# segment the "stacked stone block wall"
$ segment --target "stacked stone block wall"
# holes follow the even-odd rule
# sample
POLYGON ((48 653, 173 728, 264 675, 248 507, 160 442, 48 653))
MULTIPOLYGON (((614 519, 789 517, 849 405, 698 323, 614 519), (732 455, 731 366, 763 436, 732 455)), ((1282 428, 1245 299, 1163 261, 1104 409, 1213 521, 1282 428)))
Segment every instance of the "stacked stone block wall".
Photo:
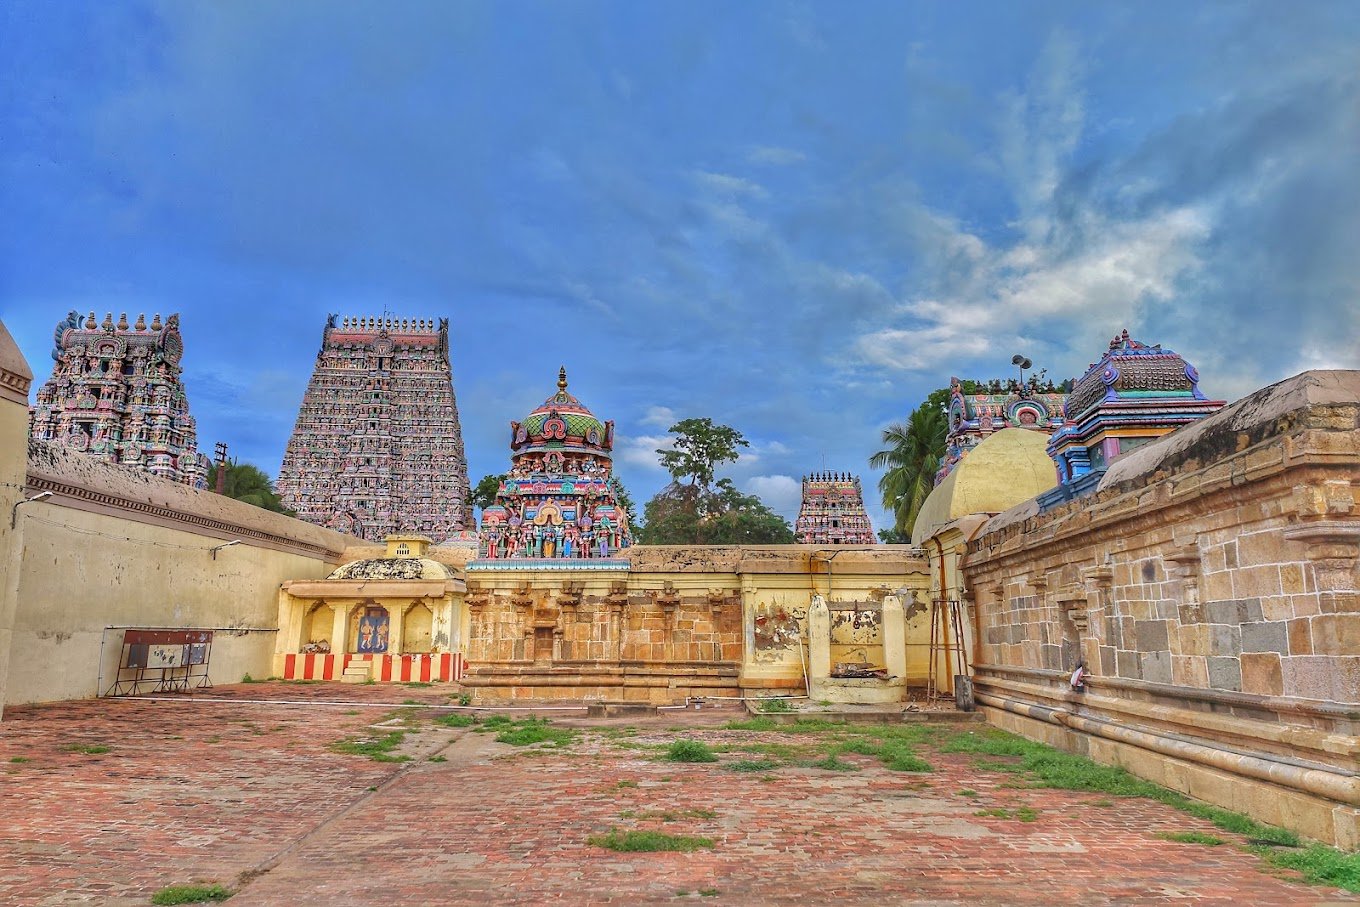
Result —
MULTIPOLYGON (((1053 723, 1087 715, 1164 737, 1178 734, 1208 752, 1234 752, 1268 760, 1297 760, 1339 782, 1305 819, 1284 817, 1316 837, 1355 845, 1360 778, 1355 772, 1360 730, 1360 602, 1356 593, 1360 522, 1356 501, 1360 472, 1360 372, 1307 373, 1257 393, 1212 417, 1115 462, 1096 494, 1040 514, 1034 501, 995 518, 970 545, 963 573, 975 600, 979 697, 996 719, 1013 724, 1037 708, 1053 723), (1072 692, 1063 681, 1081 658, 1092 675, 1086 694, 1072 692)), ((1254 793, 1235 806, 1252 805, 1254 793)))

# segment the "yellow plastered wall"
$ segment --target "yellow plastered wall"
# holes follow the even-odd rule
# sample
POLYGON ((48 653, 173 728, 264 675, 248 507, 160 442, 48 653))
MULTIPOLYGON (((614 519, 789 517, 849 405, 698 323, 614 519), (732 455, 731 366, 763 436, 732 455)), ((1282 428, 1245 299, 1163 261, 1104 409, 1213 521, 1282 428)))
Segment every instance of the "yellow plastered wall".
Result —
POLYGON ((85 511, 43 501, 21 509, 22 549, 6 701, 13 704, 90 697, 104 693, 115 675, 121 650, 122 631, 108 626, 236 628, 215 633, 209 675, 214 683, 239 682, 244 674, 268 676, 273 649, 277 612, 277 588, 284 579, 324 577, 334 566, 325 559, 242 544, 220 550, 215 560, 208 550, 223 540, 180 529, 146 524, 115 516, 85 511))

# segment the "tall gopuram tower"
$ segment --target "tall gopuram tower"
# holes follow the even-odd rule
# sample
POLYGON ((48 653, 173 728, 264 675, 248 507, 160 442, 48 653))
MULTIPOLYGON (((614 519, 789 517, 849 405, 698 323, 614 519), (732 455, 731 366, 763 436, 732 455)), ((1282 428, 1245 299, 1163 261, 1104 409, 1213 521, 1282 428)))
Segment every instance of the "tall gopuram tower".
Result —
POLYGON ((860 477, 845 473, 818 473, 804 478, 802 484, 802 501, 795 527, 795 542, 802 544, 839 545, 869 545, 877 542, 863 503, 860 477))
POLYGON ((393 533, 420 533, 442 542, 462 530, 466 523, 467 468, 450 368, 447 319, 346 318, 338 325, 335 314, 328 318, 317 359, 276 483, 282 501, 305 520, 376 542, 393 533))
POLYGON ((563 367, 559 372, 557 391, 520 422, 511 422, 512 469, 498 491, 495 502, 484 509, 480 534, 484 558, 579 559, 609 558, 632 543, 627 513, 618 502, 620 489, 612 474, 613 421, 601 422, 577 398, 567 392, 567 375, 563 367))
POLYGON ((62 444, 108 462, 130 466, 197 488, 205 487, 208 461, 197 449, 196 429, 181 380, 182 341, 177 313, 162 323, 157 313, 148 327, 143 314, 130 327, 125 313, 115 323, 111 312, 98 324, 92 311, 83 322, 74 310, 55 330, 52 357, 55 361, 51 378, 37 391, 35 404, 30 410, 30 434, 34 439, 62 444))

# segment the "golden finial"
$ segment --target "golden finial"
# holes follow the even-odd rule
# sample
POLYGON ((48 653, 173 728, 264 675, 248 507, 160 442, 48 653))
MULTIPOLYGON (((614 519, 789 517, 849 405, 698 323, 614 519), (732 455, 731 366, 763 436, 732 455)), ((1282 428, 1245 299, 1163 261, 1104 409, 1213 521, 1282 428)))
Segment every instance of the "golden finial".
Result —
POLYGON ((568 385, 565 366, 559 368, 559 375, 557 385, 560 392, 565 392, 568 385))

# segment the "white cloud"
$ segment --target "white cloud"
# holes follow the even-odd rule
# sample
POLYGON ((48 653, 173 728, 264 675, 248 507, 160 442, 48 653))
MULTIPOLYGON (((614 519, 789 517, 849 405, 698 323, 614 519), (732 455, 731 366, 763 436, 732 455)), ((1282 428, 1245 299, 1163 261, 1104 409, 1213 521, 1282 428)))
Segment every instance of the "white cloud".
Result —
POLYGON ((638 436, 617 436, 614 451, 614 460, 619 463, 638 468, 656 471, 664 471, 660 464, 656 450, 661 449, 673 449, 673 436, 669 435, 657 436, 642 435, 638 436))
POLYGON ((792 520, 796 518, 801 505, 802 493, 802 484, 800 480, 787 475, 766 475, 752 477, 743 482, 742 491, 758 496, 768 507, 792 520))
POLYGON ((678 421, 675 411, 668 407, 655 405, 648 408, 645 414, 639 421, 641 425, 652 425, 660 428, 667 429, 678 421))

